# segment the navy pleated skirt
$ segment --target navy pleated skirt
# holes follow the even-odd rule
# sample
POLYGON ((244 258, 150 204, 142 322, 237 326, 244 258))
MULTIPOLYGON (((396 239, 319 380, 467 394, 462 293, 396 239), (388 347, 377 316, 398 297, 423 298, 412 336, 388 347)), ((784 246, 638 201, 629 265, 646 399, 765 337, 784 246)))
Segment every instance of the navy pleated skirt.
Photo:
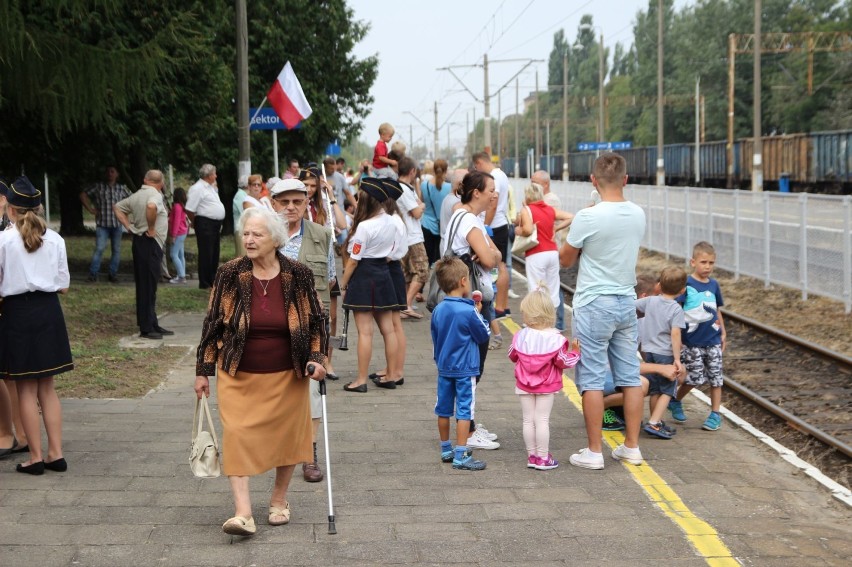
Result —
POLYGON ((0 320, 0 375, 11 380, 36 379, 52 376, 74 369, 66 325, 57 293, 37 292, 4 297, 0 320))
POLYGON ((393 283, 396 294, 397 302, 401 305, 400 310, 407 309, 407 298, 405 278, 401 262, 399 261, 389 261, 388 266, 391 279, 393 283))
POLYGON ((400 302, 393 281, 387 260, 383 258, 363 258, 359 262, 349 282, 344 296, 343 307, 352 311, 397 310, 406 308, 405 301, 400 302))

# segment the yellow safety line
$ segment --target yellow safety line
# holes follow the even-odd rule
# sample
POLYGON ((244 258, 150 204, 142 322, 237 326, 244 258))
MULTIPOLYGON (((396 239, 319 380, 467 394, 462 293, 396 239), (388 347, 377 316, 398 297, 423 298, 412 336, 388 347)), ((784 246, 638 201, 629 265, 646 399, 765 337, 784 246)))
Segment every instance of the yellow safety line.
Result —
MULTIPOLYGON (((693 514, 671 487, 646 462, 641 466, 623 464, 627 470, 655 504, 684 532, 688 540, 709 565, 716 567, 740 566, 740 564, 719 537, 715 529, 702 519, 693 514)), ((563 374, 563 392, 582 415, 582 399, 572 380, 563 374)), ((623 433, 616 431, 604 431, 603 436, 608 445, 613 448, 624 442, 623 433)), ((499 322, 513 335, 521 329, 512 319, 504 318, 499 322)))

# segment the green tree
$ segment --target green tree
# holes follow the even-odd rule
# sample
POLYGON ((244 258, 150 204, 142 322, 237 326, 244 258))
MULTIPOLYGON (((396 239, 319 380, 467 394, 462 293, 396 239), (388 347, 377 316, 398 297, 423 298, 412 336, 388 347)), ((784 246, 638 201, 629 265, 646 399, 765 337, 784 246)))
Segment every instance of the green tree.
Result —
MULTIPOLYGON (((273 83, 286 61, 290 60, 314 113, 300 129, 279 133, 279 152, 304 162, 320 160, 324 149, 331 140, 337 138, 343 143, 355 138, 361 129, 361 118, 368 113, 373 100, 370 90, 377 76, 378 56, 356 59, 351 52, 368 31, 369 24, 354 20, 354 13, 343 0, 326 0, 319 5, 311 0, 287 0, 287 2, 248 3, 249 37, 250 101, 256 106, 273 83)), ((268 132, 255 132, 252 137, 253 167, 258 171, 271 171, 271 137, 268 132)))
MULTIPOLYGON (((198 166, 206 161, 219 165, 221 198, 227 202, 236 184, 235 32, 233 4, 227 0, 162 0, 155 6, 142 1, 94 0, 59 0, 47 7, 38 2, 0 0, 0 29, 13 34, 0 33, 0 172, 12 176, 22 170, 37 182, 46 171, 50 176, 52 203, 61 205, 63 232, 80 231, 83 219, 77 195, 83 187, 100 177, 104 164, 116 163, 124 181, 135 187, 147 168, 174 165, 180 173, 193 177, 198 166)), ((252 99, 269 88, 287 58, 292 60, 314 112, 302 130, 283 135, 284 153, 316 160, 330 139, 353 137, 372 100, 369 94, 377 68, 376 59, 354 60, 350 50, 366 31, 366 25, 352 21, 352 13, 341 0, 330 0, 318 11, 314 3, 289 1, 251 7, 250 22, 250 88, 252 99)), ((258 171, 272 173, 268 134, 254 133, 258 171)))

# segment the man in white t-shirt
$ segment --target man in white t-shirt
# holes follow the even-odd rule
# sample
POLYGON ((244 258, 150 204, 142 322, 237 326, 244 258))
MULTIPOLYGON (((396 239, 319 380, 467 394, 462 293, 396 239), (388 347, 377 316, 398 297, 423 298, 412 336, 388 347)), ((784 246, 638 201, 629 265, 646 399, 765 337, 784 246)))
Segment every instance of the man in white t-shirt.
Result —
POLYGON ((496 282, 497 292, 494 305, 495 309, 495 319, 492 323, 492 336, 490 348, 499 348, 502 344, 502 337, 497 319, 510 315, 508 307, 508 296, 509 280, 505 259, 510 252, 509 245, 508 208, 509 186, 508 178, 502 170, 494 165, 489 154, 485 152, 480 152, 473 155, 473 164, 476 171, 489 174, 494 178, 495 186, 495 191, 498 195, 498 200, 485 213, 485 224, 489 226, 493 232, 492 240, 502 255, 502 259, 499 264, 496 282))
POLYGON ((398 180, 403 190, 403 195, 397 200, 397 204, 403 216, 407 232, 407 238, 408 252, 402 261, 407 286, 407 309, 401 312, 401 317, 420 319, 424 316, 417 313, 413 306, 416 296, 423 288, 428 278, 428 261, 420 219, 424 211, 424 204, 419 200, 413 187, 416 174, 416 165, 413 159, 407 156, 400 159, 398 163, 398 180))

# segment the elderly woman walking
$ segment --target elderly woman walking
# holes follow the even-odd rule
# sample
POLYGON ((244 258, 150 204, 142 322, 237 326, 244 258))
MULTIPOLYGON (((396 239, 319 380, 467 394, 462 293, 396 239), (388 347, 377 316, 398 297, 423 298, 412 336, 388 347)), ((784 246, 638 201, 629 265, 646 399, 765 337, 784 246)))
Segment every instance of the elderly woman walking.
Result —
POLYGON ((286 227, 275 213, 254 206, 241 215, 242 236, 246 254, 221 266, 217 272, 197 354, 195 389, 197 396, 210 395, 208 376, 217 373, 217 395, 223 430, 223 471, 229 478, 235 505, 235 515, 224 523, 223 532, 236 535, 253 535, 256 530, 250 502, 249 477, 276 468, 276 474, 268 511, 269 526, 289 523, 290 513, 287 491, 296 464, 313 461, 309 384, 306 378, 320 380, 324 379, 328 338, 325 318, 314 287, 314 277, 310 269, 283 256, 278 249, 287 242, 286 227))

